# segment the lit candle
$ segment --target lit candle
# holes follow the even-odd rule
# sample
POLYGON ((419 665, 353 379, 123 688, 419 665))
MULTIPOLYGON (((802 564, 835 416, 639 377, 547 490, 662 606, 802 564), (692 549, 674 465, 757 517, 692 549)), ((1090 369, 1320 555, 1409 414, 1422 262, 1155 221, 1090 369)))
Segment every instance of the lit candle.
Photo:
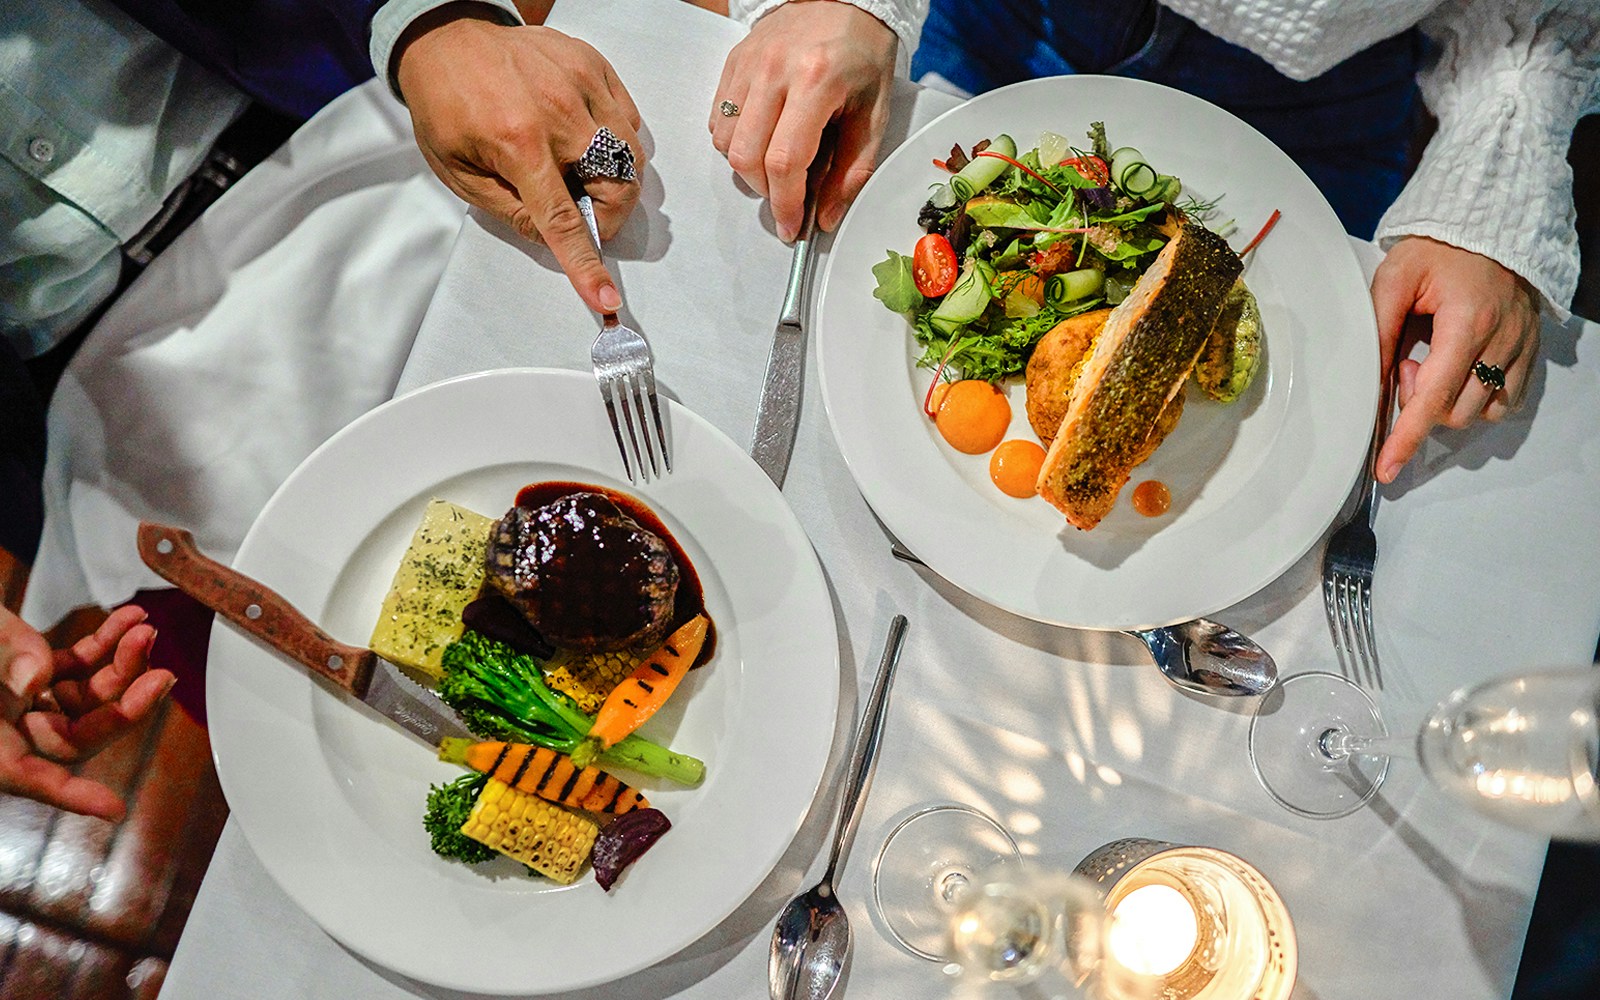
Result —
POLYGON ((1108 933, 1108 946, 1114 958, 1131 971, 1139 975, 1162 976, 1178 968, 1193 952, 1198 936, 1198 918, 1193 906, 1184 894, 1165 884, 1148 884, 1130 891, 1114 908, 1108 933))

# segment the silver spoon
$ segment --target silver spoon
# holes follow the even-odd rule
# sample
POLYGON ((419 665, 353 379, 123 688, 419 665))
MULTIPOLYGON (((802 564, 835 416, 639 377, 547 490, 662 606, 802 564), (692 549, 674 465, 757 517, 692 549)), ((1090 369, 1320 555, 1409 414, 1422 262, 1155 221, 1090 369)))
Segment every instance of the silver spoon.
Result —
MULTIPOLYGON (((1260 645, 1237 631, 1207 619, 1197 619, 1174 625, 1145 630, 1128 630, 1127 634, 1137 637, 1146 644, 1158 668, 1171 684, 1181 689, 1213 696, 1257 696, 1268 692, 1277 683, 1277 668, 1272 658, 1260 645)), ((898 540, 892 540, 891 554, 902 561, 927 566, 898 540)))
POLYGON ((908 621, 902 614, 892 618, 879 670, 865 707, 848 768, 838 824, 826 870, 816 886, 792 899, 778 917, 769 952, 769 987, 772 1000, 826 1000, 836 987, 851 946, 851 932, 845 911, 836 898, 833 881, 845 842, 856 824, 863 795, 879 747, 889 688, 900 653, 908 621))
POLYGON ((1180 689, 1213 696, 1260 696, 1272 689, 1277 681, 1277 668, 1271 656, 1256 642, 1231 628, 1207 619, 1197 619, 1170 626, 1145 630, 1130 630, 1126 633, 1145 642, 1158 668, 1169 682, 1180 689))

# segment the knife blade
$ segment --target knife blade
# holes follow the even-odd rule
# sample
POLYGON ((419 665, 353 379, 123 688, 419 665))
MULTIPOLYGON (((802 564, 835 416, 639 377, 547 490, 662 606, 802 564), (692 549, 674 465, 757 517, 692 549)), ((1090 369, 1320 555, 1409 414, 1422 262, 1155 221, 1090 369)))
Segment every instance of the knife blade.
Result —
POLYGON ((189 531, 151 522, 141 522, 137 535, 140 558, 160 576, 243 631, 294 660, 434 749, 444 736, 472 737, 451 709, 430 692, 405 675, 401 669, 368 649, 338 642, 277 593, 257 581, 202 554, 189 531))
POLYGON ((814 191, 808 193, 803 224, 794 246, 789 275, 779 321, 775 329, 757 413, 751 455, 779 488, 783 487, 796 435, 804 377, 805 337, 803 305, 815 228, 816 199, 814 191))

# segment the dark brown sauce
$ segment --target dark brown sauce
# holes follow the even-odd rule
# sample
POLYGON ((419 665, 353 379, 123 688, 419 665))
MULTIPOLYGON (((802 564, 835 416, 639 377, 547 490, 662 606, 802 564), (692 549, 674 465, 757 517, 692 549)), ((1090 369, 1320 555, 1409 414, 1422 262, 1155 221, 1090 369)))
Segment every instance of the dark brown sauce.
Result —
MULTIPOLYGON (((696 571, 682 547, 656 514, 639 500, 629 495, 597 485, 566 481, 554 481, 530 484, 519 491, 516 498, 516 506, 532 509, 538 508, 575 493, 586 492, 601 494, 611 500, 627 516, 644 528, 660 537, 667 546, 678 566, 679 582, 675 595, 673 612, 668 629, 668 635, 699 614, 706 613, 703 589, 696 571)), ((715 650, 717 633, 715 624, 707 613, 709 624, 704 642, 693 666, 698 667, 709 661, 715 650)))

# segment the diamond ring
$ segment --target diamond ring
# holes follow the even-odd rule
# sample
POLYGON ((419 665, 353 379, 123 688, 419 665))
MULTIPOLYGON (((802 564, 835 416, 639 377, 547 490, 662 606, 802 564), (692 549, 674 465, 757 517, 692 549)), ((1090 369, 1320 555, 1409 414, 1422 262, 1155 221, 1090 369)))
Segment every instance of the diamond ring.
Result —
POLYGON ((586 181, 598 178, 606 178, 629 182, 636 180, 635 155, 630 145, 606 127, 600 127, 597 131, 583 154, 573 166, 573 173, 579 178, 586 181))

